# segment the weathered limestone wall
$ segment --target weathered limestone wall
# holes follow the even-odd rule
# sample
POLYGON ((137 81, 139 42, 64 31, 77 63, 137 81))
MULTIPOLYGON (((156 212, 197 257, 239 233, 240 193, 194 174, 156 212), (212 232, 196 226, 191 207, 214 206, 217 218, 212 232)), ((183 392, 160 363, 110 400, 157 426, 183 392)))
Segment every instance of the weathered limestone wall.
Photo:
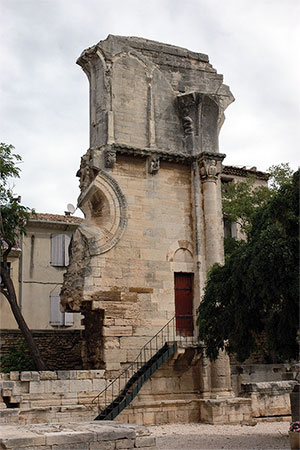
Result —
MULTIPOLYGON (((3 400, 0 414, 2 423, 36 423, 49 421, 60 422, 75 420, 90 420, 95 418, 98 413, 98 403, 92 403, 93 398, 102 391, 110 381, 110 371, 96 370, 88 371, 24 372, 13 372, 1 375, 1 395, 3 400)), ((170 361, 166 362, 144 385, 142 389, 129 407, 128 407, 117 417, 117 421, 147 425, 145 424, 196 422, 200 421, 200 397, 204 382, 199 376, 203 362, 201 349, 196 347, 187 349, 181 348, 170 361)), ((102 395, 99 400, 99 407, 104 409, 104 399, 102 395)))
POLYGON ((104 389, 106 385, 106 381, 104 377, 104 371, 92 370, 94 371, 76 371, 16 372, 10 372, 10 374, 0 374, 0 385, 1 389, 0 404, 0 411, 1 423, 23 423, 64 422, 76 420, 93 420, 97 413, 97 406, 92 404, 92 400, 98 393, 104 389))
MULTIPOLYGON (((249 424, 260 418, 272 418, 277 420, 290 417, 290 394, 296 381, 249 383, 243 384, 241 397, 203 398, 203 390, 206 380, 198 375, 203 372, 204 358, 197 348, 181 349, 146 382, 133 402, 117 416, 116 421, 144 425, 156 424, 197 422, 212 423, 240 423, 249 424)), ((2 374, 0 380, 0 423, 5 424, 29 424, 33 423, 83 421, 93 420, 104 406, 104 398, 100 397, 99 404, 91 402, 111 380, 109 371, 97 370, 83 371, 30 372, 2 374)))
MULTIPOLYGON (((154 177, 147 172, 145 161, 141 158, 125 157, 119 156, 112 173, 127 200, 128 222, 125 232, 118 244, 102 255, 91 255, 89 261, 89 270, 85 280, 84 308, 88 310, 104 310, 104 319, 102 331, 104 339, 104 359, 108 370, 119 370, 120 364, 130 362, 135 358, 139 349, 175 315, 174 290, 174 272, 193 272, 192 224, 190 211, 191 197, 190 172, 187 166, 168 162, 162 163, 162 170, 154 177)), ((69 304, 74 308, 82 308, 80 293, 77 299, 73 294, 69 304)), ((67 283, 72 284, 78 274, 71 274, 67 283)))
POLYGON ((290 381, 264 382, 250 383, 245 383, 241 385, 243 390, 242 397, 251 399, 253 418, 278 417, 290 416, 291 412, 290 398, 290 394, 297 382, 292 380, 290 381))
MULTIPOLYGON (((201 350, 197 348, 180 349, 169 362, 166 362, 143 386, 138 395, 129 406, 118 415, 115 420, 126 423, 133 423, 142 425, 157 424, 198 422, 215 423, 250 423, 252 419, 251 406, 251 399, 245 398, 209 401, 203 400, 201 393, 206 380, 198 376, 204 363, 201 350)), ((19 373, 1 374, 0 389, 0 422, 4 424, 25 424, 51 422, 64 422, 93 420, 104 406, 104 397, 99 397, 99 404, 91 402, 104 388, 110 381, 110 371, 96 370, 88 371, 26 372, 19 373)))
MULTIPOLYGON (((125 195, 128 205, 128 226, 120 243, 104 256, 105 261, 102 273, 101 288, 106 286, 115 291, 121 291, 121 309, 125 309, 123 317, 116 305, 99 301, 97 306, 105 310, 104 328, 103 333, 105 337, 105 361, 115 363, 118 359, 122 362, 131 361, 136 355, 136 350, 142 346, 175 315, 174 290, 174 270, 192 272, 193 268, 191 251, 192 232, 190 212, 190 175, 187 167, 168 163, 162 163, 163 168, 155 178, 146 173, 145 162, 141 159, 125 158, 121 157, 113 171, 114 176, 125 195), (117 348, 113 349, 114 338, 118 339, 117 348)), ((93 302, 97 303, 97 293, 94 293, 93 302)))
POLYGON ((199 422, 208 423, 239 423, 248 424, 252 423, 251 399, 245 398, 233 398, 209 400, 203 398, 204 391, 210 380, 205 369, 206 362, 201 347, 183 349, 179 347, 177 354, 166 364, 161 367, 145 384, 139 394, 127 408, 118 416, 118 420, 129 423, 137 423, 143 425, 158 424, 199 422))
POLYGON ((140 38, 109 35, 107 39, 84 51, 77 62, 82 66, 90 81, 90 147, 100 147, 106 144, 116 143, 141 149, 147 147, 180 152, 186 150, 181 122, 176 107, 176 95, 193 92, 214 96, 220 107, 217 113, 218 126, 210 120, 212 106, 209 101, 203 100, 203 115, 205 119, 202 124, 195 122, 196 134, 203 145, 211 140, 215 143, 214 148, 205 148, 206 151, 218 151, 217 142, 217 134, 223 122, 223 112, 234 99, 228 87, 223 84, 223 78, 209 63, 208 56, 185 49, 140 38))
POLYGON ((269 382, 277 381, 281 381, 296 380, 297 372, 294 364, 244 364, 237 364, 231 365, 231 376, 232 388, 236 396, 240 395, 242 391, 242 385, 246 383, 269 382))

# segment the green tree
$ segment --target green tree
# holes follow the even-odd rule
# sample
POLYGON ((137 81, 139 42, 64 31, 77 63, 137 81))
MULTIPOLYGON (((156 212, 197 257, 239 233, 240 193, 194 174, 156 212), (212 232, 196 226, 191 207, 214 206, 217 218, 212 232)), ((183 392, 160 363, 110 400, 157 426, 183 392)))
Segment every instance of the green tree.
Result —
POLYGON ((30 216, 34 211, 20 204, 18 199, 14 197, 12 190, 9 186, 9 181, 11 177, 16 178, 20 177, 20 168, 16 165, 21 161, 21 157, 17 154, 13 154, 14 146, 1 143, 0 146, 0 243, 1 257, 0 272, 1 278, 0 291, 7 299, 17 323, 23 335, 33 360, 38 370, 47 370, 45 364, 42 359, 38 348, 20 310, 17 300, 15 289, 10 274, 9 269, 8 258, 12 249, 17 246, 21 235, 25 233, 25 227, 30 216))
POLYGON ((255 186, 256 179, 255 176, 249 176, 245 181, 234 183, 235 182, 223 184, 222 195, 222 207, 224 216, 232 222, 237 222, 241 227, 242 231, 246 234, 251 231, 252 223, 252 219, 257 207, 265 205, 280 188, 283 184, 292 182, 292 178, 293 172, 288 163, 281 163, 283 164, 271 166, 268 170, 269 177, 268 186, 264 185, 255 186))
POLYGON ((205 342, 208 358, 216 360, 219 350, 225 348, 230 353, 235 353, 240 361, 245 361, 256 348, 263 331, 265 350, 280 362, 298 358, 299 352, 299 271, 299 171, 297 171, 290 180, 273 189, 269 198, 251 212, 251 225, 247 230, 247 240, 237 243, 236 247, 227 257, 224 266, 216 265, 210 271, 203 299, 197 311, 199 331, 199 338, 205 342))

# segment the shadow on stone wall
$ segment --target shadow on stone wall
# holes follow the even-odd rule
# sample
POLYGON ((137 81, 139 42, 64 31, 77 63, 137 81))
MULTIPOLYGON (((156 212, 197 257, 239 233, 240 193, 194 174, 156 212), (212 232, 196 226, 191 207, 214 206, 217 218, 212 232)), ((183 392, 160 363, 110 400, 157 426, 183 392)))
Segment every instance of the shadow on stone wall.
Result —
MULTIPOLYGON (((42 330, 38 331, 32 331, 34 339, 37 343, 43 358, 47 366, 48 370, 69 370, 82 369, 82 359, 81 352, 83 337, 83 332, 80 330, 49 330, 45 331, 42 330)), ((9 349, 13 347, 17 347, 22 340, 22 333, 18 330, 0 330, 0 350, 1 358, 9 354, 9 349)), ((1 362, 1 369, 5 368, 5 363, 1 362)))

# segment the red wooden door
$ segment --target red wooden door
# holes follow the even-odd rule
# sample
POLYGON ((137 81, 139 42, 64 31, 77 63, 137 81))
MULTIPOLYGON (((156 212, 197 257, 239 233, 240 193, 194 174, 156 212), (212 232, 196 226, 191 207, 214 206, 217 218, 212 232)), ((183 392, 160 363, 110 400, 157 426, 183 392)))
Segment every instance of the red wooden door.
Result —
POLYGON ((193 336, 193 273, 175 273, 175 305, 176 325, 176 329, 177 335, 189 336, 193 336))

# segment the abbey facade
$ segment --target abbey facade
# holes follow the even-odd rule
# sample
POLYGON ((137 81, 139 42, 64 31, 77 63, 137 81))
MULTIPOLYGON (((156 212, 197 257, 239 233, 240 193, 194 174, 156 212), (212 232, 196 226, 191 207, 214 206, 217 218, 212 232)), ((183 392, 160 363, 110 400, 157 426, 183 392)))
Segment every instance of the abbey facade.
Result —
MULTIPOLYGON (((85 367, 105 369, 112 377, 134 360, 142 346, 174 317, 177 336, 197 336, 195 316, 205 284, 208 269, 216 262, 224 263, 223 245, 224 231, 221 204, 221 185, 222 163, 225 155, 219 152, 218 136, 224 120, 224 111, 234 99, 222 76, 210 64, 207 55, 140 38, 111 36, 85 51, 77 61, 88 77, 90 88, 90 148, 82 158, 79 172, 81 193, 78 203, 86 217, 73 236, 70 261, 61 294, 62 304, 66 312, 79 312, 84 315, 85 335, 85 367)), ((204 362, 198 376, 203 397, 231 396, 229 360, 223 353, 214 364, 204 362)))

